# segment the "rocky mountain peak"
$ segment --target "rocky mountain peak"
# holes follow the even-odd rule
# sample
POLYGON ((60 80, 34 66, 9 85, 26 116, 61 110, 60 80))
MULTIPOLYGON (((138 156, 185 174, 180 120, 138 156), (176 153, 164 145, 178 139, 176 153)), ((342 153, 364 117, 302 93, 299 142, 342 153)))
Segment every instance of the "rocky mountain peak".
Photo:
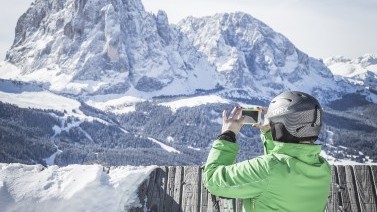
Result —
MULTIPOLYGON (((88 0, 64 0, 55 1, 37 0, 19 20, 16 29, 16 37, 12 48, 8 51, 6 60, 16 66, 21 70, 18 76, 24 80, 44 82, 50 84, 49 88, 59 92, 74 94, 98 94, 136 92, 149 92, 156 91, 162 94, 170 94, 162 89, 170 86, 176 87, 186 81, 193 81, 199 76, 216 78, 215 68, 208 65, 201 55, 190 43, 187 38, 174 28, 169 26, 168 19, 166 13, 161 11, 156 15, 146 12, 140 0, 106 0, 102 1, 88 0)), ((180 93, 192 92, 196 89, 212 89, 217 82, 201 85, 183 85, 175 92, 180 93)))
POLYGON ((259 93, 256 95, 269 96, 273 96, 285 90, 304 90, 310 93, 314 92, 320 94, 322 89, 328 92, 333 89, 329 85, 334 85, 332 75, 328 68, 320 61, 310 57, 296 48, 286 37, 276 32, 265 24, 248 14, 240 12, 219 14, 202 18, 196 18, 190 17, 181 21, 178 25, 181 31, 185 33, 198 50, 207 56, 210 63, 216 66, 218 71, 226 75, 228 81, 233 87, 246 89, 251 93, 259 93), (314 77, 318 80, 315 82, 309 79, 314 77))
POLYGON ((299 90, 313 94, 325 102, 354 91, 344 80, 335 81, 332 74, 322 61, 310 57, 299 50, 284 36, 250 15, 242 12, 218 14, 201 18, 188 17, 175 26, 169 24, 167 13, 163 11, 153 14, 146 12, 140 0, 61 0, 55 1, 37 0, 19 20, 16 29, 15 41, 6 58, 7 62, 17 67, 19 71, 0 69, 0 73, 18 80, 41 82, 52 91, 82 96, 112 94, 133 96, 145 98, 163 96, 189 95, 206 92, 215 92, 227 98, 249 98, 269 99, 285 90, 299 90))

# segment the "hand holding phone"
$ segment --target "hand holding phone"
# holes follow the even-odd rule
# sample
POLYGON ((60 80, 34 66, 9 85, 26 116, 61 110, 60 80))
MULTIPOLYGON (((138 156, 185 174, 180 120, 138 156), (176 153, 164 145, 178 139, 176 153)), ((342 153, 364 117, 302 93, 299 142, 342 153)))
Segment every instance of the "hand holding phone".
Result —
POLYGON ((241 127, 243 126, 244 118, 242 115, 242 107, 238 106, 237 106, 233 108, 233 109, 228 118, 227 113, 227 112, 225 109, 223 112, 223 118, 222 133, 229 130, 235 133, 236 134, 239 132, 241 127))

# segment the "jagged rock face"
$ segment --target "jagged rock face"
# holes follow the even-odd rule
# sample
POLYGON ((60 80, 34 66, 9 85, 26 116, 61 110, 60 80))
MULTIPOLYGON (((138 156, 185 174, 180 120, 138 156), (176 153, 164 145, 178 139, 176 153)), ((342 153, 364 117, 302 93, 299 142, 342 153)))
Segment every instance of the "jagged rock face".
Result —
POLYGON ((50 90, 83 96, 101 94, 120 94, 147 97, 166 95, 191 94, 208 90, 232 98, 254 98, 269 99, 286 90, 299 90, 316 95, 324 103, 352 91, 342 80, 335 81, 329 69, 320 61, 310 57, 298 50, 289 40, 260 21, 245 13, 218 14, 210 17, 198 18, 190 17, 182 21, 176 26, 169 25, 166 13, 161 11, 154 15, 145 11, 140 0, 59 0, 55 1, 37 0, 20 19, 16 28, 16 36, 12 48, 8 51, 6 60, 22 70, 17 76, 17 80, 35 81, 47 83, 50 90))
MULTIPOLYGON (((37 0, 25 14, 18 21, 14 43, 12 47, 7 54, 6 60, 22 69, 22 75, 29 75, 40 70, 56 79, 47 79, 53 90, 71 93, 124 93, 131 87, 146 92, 159 90, 178 79, 186 80, 197 75, 203 72, 212 72, 208 75, 215 74, 215 68, 209 65, 190 43, 186 37, 173 27, 170 27, 165 13, 161 11, 155 16, 145 11, 143 6, 139 0, 106 0, 102 1, 90 0, 59 0, 55 1, 37 0), (57 88, 55 80, 64 85, 57 88)), ((37 77, 30 77, 37 81, 42 80, 37 77)))
POLYGON ((213 16, 201 18, 196 18, 190 17, 183 20, 178 24, 180 28, 190 39, 198 50, 207 56, 209 61, 217 67, 218 71, 226 75, 229 83, 233 86, 239 88, 246 88, 263 93, 267 91, 266 96, 272 96, 285 90, 292 89, 305 90, 312 93, 317 90, 318 94, 323 89, 329 91, 330 87, 321 85, 325 81, 333 84, 333 79, 331 73, 322 62, 308 56, 297 49, 289 40, 260 21, 247 14, 239 12, 240 13, 222 14, 218 14, 213 16), (312 81, 310 84, 306 84, 309 78, 315 76, 319 82, 312 81))

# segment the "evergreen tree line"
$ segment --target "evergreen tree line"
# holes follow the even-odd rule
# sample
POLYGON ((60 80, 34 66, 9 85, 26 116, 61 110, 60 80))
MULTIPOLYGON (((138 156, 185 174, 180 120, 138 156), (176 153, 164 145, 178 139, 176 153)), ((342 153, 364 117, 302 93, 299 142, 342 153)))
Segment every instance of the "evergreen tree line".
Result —
MULTIPOLYGON (((221 114, 225 108, 229 113, 234 105, 220 104, 209 104, 196 107, 182 107, 174 112, 169 108, 158 104, 158 100, 151 102, 144 102, 136 104, 136 111, 119 116, 104 113, 85 104, 80 108, 85 114, 103 119, 111 124, 106 124, 97 121, 89 122, 82 122, 78 127, 74 127, 57 135, 52 143, 51 138, 54 132, 51 128, 55 125, 60 126, 65 113, 49 110, 24 109, 8 104, 0 103, 0 162, 16 162, 28 164, 40 163, 45 164, 44 159, 56 152, 55 144, 63 152, 56 156, 55 164, 66 165, 74 163, 83 164, 97 163, 107 165, 188 165, 193 164, 202 165, 206 159, 212 143, 221 132, 221 114), (147 137, 153 138, 180 151, 180 154, 167 152, 147 137), (123 132, 120 128, 126 129, 128 133, 123 132), (187 148, 190 146, 199 150, 187 148)), ((327 141, 326 129, 334 132, 333 138, 335 147, 324 146, 325 149, 331 150, 330 154, 338 158, 345 158, 349 155, 355 155, 357 160, 361 161, 365 160, 365 156, 359 154, 359 150, 377 161, 377 145, 376 139, 377 118, 374 114, 377 108, 376 104, 364 103, 353 104, 350 99, 345 98, 325 108, 324 119, 325 126, 320 136, 321 141, 327 141), (337 148, 337 146, 343 146, 348 148, 337 148), (348 108, 343 106, 348 104, 348 108)), ((263 154, 263 145, 260 139, 260 131, 249 126, 244 126, 236 139, 239 146, 239 155, 238 160, 245 160, 263 154)), ((71 122, 78 121, 76 117, 65 119, 64 126, 71 122)))

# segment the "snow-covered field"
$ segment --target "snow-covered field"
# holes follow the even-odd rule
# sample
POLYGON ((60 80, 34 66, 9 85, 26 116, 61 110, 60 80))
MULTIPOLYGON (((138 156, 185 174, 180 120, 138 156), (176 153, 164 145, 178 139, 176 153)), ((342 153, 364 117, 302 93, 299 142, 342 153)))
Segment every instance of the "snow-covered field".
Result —
POLYGON ((217 103, 221 103, 228 104, 230 103, 230 101, 219 96, 215 95, 210 95, 206 96, 198 96, 190 98, 186 98, 169 102, 161 103, 160 104, 160 105, 169 107, 173 112, 176 112, 177 109, 184 107, 195 107, 201 105, 217 103))
POLYGON ((78 101, 58 95, 52 93, 48 91, 40 90, 42 91, 22 91, 18 93, 6 92, 0 90, 0 101, 5 103, 14 104, 22 108, 32 108, 44 110, 56 110, 61 112, 65 111, 71 115, 78 116, 86 116, 78 108, 82 105, 78 101))
POLYGON ((21 212, 29 211, 48 212, 52 211, 57 212, 94 211, 100 212, 111 211, 123 211, 133 207, 143 207, 140 202, 137 195, 137 190, 140 184, 148 178, 155 166, 141 167, 124 166, 120 167, 104 167, 100 165, 70 165, 66 167, 49 166, 48 168, 38 165, 4 164, 0 163, 0 212, 7 212, 16 211, 21 212))
POLYGON ((99 96, 93 97, 85 102, 87 103, 87 104, 100 110, 117 114, 123 114, 136 111, 135 110, 135 105, 136 103, 145 101, 144 99, 131 96, 121 96, 109 95, 105 95, 103 96, 99 96))
POLYGON ((45 110, 53 110, 63 112, 65 117, 69 116, 73 116, 78 118, 81 120, 91 121, 96 120, 101 122, 106 123, 106 122, 97 118, 85 115, 80 109, 81 103, 77 100, 59 95, 32 84, 21 82, 20 81, 18 85, 16 81, 0 80, 0 101, 4 103, 12 104, 16 105, 21 108, 27 108, 45 110))

